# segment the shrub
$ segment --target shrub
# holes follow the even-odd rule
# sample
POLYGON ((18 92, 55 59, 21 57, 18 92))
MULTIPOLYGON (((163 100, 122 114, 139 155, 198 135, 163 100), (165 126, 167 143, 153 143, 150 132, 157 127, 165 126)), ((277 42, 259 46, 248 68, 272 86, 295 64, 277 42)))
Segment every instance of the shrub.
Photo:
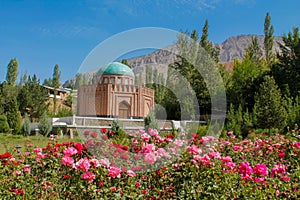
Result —
POLYGON ((0 115, 0 133, 8 133, 10 131, 9 124, 8 125, 7 119, 5 115, 0 115))
POLYGON ((25 114, 24 122, 23 125, 22 129, 23 133, 23 135, 27 136, 30 135, 31 131, 30 122, 29 118, 27 114, 25 114))
POLYGON ((48 119, 47 116, 47 115, 48 114, 44 113, 41 118, 38 126, 39 129, 39 133, 45 136, 47 136, 50 132, 52 128, 51 124, 48 119))

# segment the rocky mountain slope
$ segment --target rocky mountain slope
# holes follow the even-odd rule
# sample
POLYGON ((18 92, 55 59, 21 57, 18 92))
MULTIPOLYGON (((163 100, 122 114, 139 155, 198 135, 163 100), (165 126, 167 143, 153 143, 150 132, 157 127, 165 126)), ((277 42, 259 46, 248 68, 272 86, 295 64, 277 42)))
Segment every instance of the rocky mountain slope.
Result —
MULTIPOLYGON (((226 40, 222 43, 220 44, 216 44, 216 46, 219 46, 220 50, 220 62, 228 62, 232 61, 236 58, 237 58, 241 59, 245 53, 245 51, 249 44, 251 44, 252 38, 252 37, 256 37, 260 46, 261 50, 264 52, 263 50, 264 36, 248 35, 241 35, 239 36, 231 37, 226 40)), ((280 37, 274 37, 274 45, 273 50, 275 51, 279 51, 279 47, 278 42, 282 44, 282 38, 280 37)))
MULTIPOLYGON (((177 50, 176 45, 172 45, 162 49, 146 55, 128 59, 128 63, 133 69, 135 73, 145 72, 145 67, 146 65, 157 69, 159 73, 167 74, 169 64, 173 63, 176 57, 177 50)), ((219 58, 221 63, 227 63, 232 61, 237 58, 241 59, 245 53, 245 51, 249 44, 251 44, 252 37, 256 37, 258 41, 260 47, 263 51, 264 36, 250 35, 240 35, 238 36, 230 37, 220 44, 213 44, 220 48, 220 54, 219 58)), ((279 51, 279 47, 278 42, 282 43, 281 37, 274 37, 274 51, 279 51)), ((75 79, 73 78, 69 80, 63 85, 65 86, 69 84, 74 84, 75 79)), ((87 74, 87 77, 92 77, 95 72, 94 71, 87 74)))

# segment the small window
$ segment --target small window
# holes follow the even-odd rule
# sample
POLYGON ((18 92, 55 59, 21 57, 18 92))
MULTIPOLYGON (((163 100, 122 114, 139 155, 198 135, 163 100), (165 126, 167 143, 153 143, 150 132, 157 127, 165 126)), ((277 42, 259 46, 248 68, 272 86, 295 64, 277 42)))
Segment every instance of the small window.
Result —
POLYGON ((133 81, 134 80, 130 79, 130 85, 133 85, 133 81))
POLYGON ((118 78, 118 84, 121 84, 122 82, 122 80, 119 76, 118 78))
POLYGON ((110 84, 114 84, 115 82, 115 78, 110 78, 110 84))
POLYGON ((129 84, 129 80, 127 79, 125 79, 125 85, 128 85, 129 84))
POLYGON ((104 80, 104 84, 108 84, 108 78, 105 78, 104 80))

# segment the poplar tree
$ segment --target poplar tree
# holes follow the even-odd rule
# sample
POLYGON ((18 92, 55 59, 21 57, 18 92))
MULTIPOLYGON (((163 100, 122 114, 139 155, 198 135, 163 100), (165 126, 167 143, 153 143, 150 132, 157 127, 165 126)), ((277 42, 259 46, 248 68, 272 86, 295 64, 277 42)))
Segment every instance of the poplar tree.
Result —
POLYGON ((273 38, 274 29, 272 25, 271 24, 271 18, 269 13, 267 12, 264 23, 264 46, 266 61, 269 65, 272 58, 272 50, 274 42, 274 36, 273 38))
POLYGON ((55 88, 59 88, 60 86, 60 81, 61 73, 59 69, 59 66, 56 64, 54 68, 53 76, 52 81, 52 87, 55 88))
POLYGON ((14 59, 11 59, 7 67, 7 71, 6 80, 9 85, 15 86, 16 84, 16 82, 18 74, 18 62, 16 58, 12 58, 14 59))
POLYGON ((217 63, 219 62, 219 48, 214 48, 213 44, 212 42, 208 40, 208 32, 209 26, 207 18, 206 20, 202 30, 202 35, 200 41, 200 46, 206 50, 213 60, 217 63))
POLYGON ((249 58, 252 62, 257 63, 259 62, 261 57, 262 57, 262 51, 259 46, 258 41, 256 37, 252 37, 251 44, 247 47, 246 52, 247 55, 248 53, 249 58))
POLYGON ((53 107, 53 111, 54 115, 56 114, 57 106, 56 98, 57 94, 57 90, 60 86, 60 80, 61 72, 59 70, 59 66, 56 64, 54 68, 53 76, 52 81, 52 86, 54 89, 53 107))

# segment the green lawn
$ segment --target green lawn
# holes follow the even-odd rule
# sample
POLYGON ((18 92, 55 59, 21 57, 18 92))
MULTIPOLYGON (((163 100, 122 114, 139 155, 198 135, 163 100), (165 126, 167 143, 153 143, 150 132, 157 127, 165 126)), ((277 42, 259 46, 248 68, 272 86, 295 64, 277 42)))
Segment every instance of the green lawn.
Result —
MULTIPOLYGON (((20 151, 23 152, 26 150, 26 145, 28 144, 32 144, 34 148, 35 147, 46 147, 47 143, 51 140, 47 137, 41 136, 28 136, 26 137, 21 135, 1 134, 0 135, 0 154, 2 154, 6 152, 11 152, 15 151, 16 148, 15 148, 18 144, 22 147, 20 151)), ((71 139, 67 136, 58 139, 59 144, 60 143, 68 141, 79 142, 81 141, 80 138, 71 139)))

